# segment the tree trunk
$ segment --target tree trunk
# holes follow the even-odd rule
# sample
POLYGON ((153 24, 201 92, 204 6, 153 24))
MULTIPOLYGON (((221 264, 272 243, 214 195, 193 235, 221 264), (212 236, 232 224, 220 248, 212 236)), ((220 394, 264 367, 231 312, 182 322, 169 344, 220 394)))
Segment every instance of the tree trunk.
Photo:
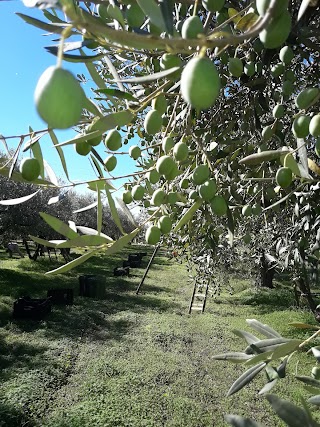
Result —
POLYGON ((314 314, 316 311, 316 304, 311 293, 309 280, 307 272, 307 268, 306 257, 304 249, 302 249, 304 248, 300 249, 300 253, 303 263, 302 262, 302 267, 301 274, 298 275, 298 280, 297 278, 299 288, 300 288, 301 293, 301 297, 303 293, 303 295, 306 299, 310 308, 314 314))
POLYGON ((273 280, 275 272, 275 268, 270 264, 266 258, 264 250, 261 251, 259 266, 260 282, 261 287, 272 288, 273 288, 273 280))
POLYGON ((316 309, 316 304, 312 296, 308 282, 300 275, 299 277, 295 279, 297 284, 297 286, 300 291, 300 297, 305 297, 311 310, 315 313, 316 309))

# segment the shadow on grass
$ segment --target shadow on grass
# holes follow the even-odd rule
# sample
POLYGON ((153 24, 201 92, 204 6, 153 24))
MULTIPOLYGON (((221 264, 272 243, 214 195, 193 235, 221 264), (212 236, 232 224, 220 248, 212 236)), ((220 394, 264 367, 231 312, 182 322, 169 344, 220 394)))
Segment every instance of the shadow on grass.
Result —
POLYGON ((45 318, 45 322, 25 320, 15 320, 11 321, 22 331, 27 332, 33 332, 40 328, 44 334, 48 339, 54 339, 64 337, 76 339, 85 335, 90 331, 90 340, 100 339, 102 333, 104 338, 121 339, 123 334, 126 333, 134 321, 119 322, 119 320, 115 319, 110 320, 110 317, 118 313, 127 311, 132 314, 140 314, 147 311, 154 310, 158 312, 164 312, 177 307, 177 303, 173 303, 148 295, 139 295, 125 294, 107 293, 106 298, 101 300, 80 297, 76 298, 74 306, 53 306, 52 313, 45 318))
MULTIPOLYGON (((42 356, 48 347, 47 346, 39 345, 35 346, 25 342, 12 339, 9 342, 4 339, 4 337, 0 337, 0 379, 3 380, 10 376, 8 370, 12 365, 27 366, 28 369, 39 368, 41 365, 42 356)), ((43 360, 43 364, 45 363, 43 360)))
POLYGON ((265 314, 283 310, 290 308, 296 307, 296 304, 293 291, 292 290, 279 287, 280 288, 268 289, 260 289, 256 291, 250 289, 245 291, 240 295, 236 295, 226 299, 234 304, 248 305, 251 306, 258 307, 260 313, 265 314))
POLYGON ((42 323, 38 321, 12 319, 13 301, 18 298, 27 295, 33 298, 46 298, 48 288, 70 288, 74 290, 75 300, 75 305, 65 307, 53 306, 52 313, 45 318, 46 329, 45 333, 48 338, 66 337, 75 339, 82 335, 86 330, 92 330, 92 338, 100 339, 101 330, 106 330, 105 337, 120 339, 124 331, 124 325, 118 323, 113 325, 108 316, 121 312, 128 311, 139 314, 148 310, 165 311, 177 308, 177 304, 167 297, 172 294, 171 288, 149 285, 142 288, 143 294, 136 295, 135 292, 144 272, 144 267, 139 269, 130 269, 130 277, 114 277, 113 272, 117 259, 109 257, 104 258, 97 256, 91 258, 89 262, 63 275, 47 276, 42 274, 55 264, 47 260, 41 260, 34 262, 27 260, 21 262, 21 269, 0 269, 0 324, 11 322, 18 327, 20 331, 31 332, 43 327, 42 323), (106 298, 101 300, 79 297, 79 276, 85 274, 94 274, 106 276, 106 298), (164 298, 155 297, 157 293, 162 293, 164 298))
MULTIPOLYGON (((153 285, 144 285, 141 294, 135 295, 136 290, 152 252, 149 247, 148 254, 143 261, 142 268, 130 270, 130 277, 115 277, 112 270, 131 252, 143 251, 143 248, 132 247, 121 254, 116 254, 112 257, 94 256, 88 262, 65 274, 49 276, 43 273, 63 264, 55 261, 50 262, 48 258, 40 259, 35 262, 28 259, 16 260, 3 262, 0 269, 0 322, 1 326, 8 325, 1 330, 4 337, 10 337, 13 330, 18 336, 22 334, 34 333, 49 340, 68 339, 75 341, 84 338, 92 341, 113 339, 120 340, 135 324, 139 315, 145 312, 154 310, 158 312, 172 311, 180 307, 171 298, 173 291, 168 287, 153 285), (68 306, 53 306, 52 312, 41 321, 12 318, 13 303, 15 299, 27 295, 33 298, 45 298, 49 288, 70 288, 74 290, 74 305, 68 306), (79 297, 79 276, 85 274, 94 274, 106 276, 106 297, 100 300, 91 298, 79 297), (121 318, 116 315, 121 312, 121 318), (161 292, 162 298, 157 295, 161 292)), ((37 359, 36 355, 46 351, 38 340, 34 340, 34 346, 25 342, 13 341, 10 345, 5 338, 1 341, 0 360, 0 367, 6 369, 18 363, 27 364, 29 359, 37 359)))
POLYGON ((6 426, 22 426, 27 425, 30 427, 34 424, 30 424, 29 421, 26 422, 25 416, 22 410, 18 410, 16 406, 12 405, 10 405, 1 401, 0 402, 0 425, 5 427, 6 426))

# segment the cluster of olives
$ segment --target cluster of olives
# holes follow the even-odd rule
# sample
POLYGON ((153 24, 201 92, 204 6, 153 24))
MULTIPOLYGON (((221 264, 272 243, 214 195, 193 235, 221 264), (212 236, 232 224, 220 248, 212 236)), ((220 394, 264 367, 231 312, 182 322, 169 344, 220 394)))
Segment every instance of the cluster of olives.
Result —
MULTIPOLYGON (((279 47, 286 41, 290 33, 292 24, 291 20, 291 16, 288 10, 288 0, 283 0, 276 3, 275 15, 271 23, 258 35, 265 48, 272 49, 279 47)), ((260 16, 264 16, 265 15, 270 4, 270 0, 256 0, 256 9, 260 16)))
MULTIPOLYGON (((160 207, 164 205, 171 205, 171 210, 175 212, 176 203, 182 202, 185 204, 189 202, 193 203, 198 200, 207 203, 210 208, 212 213, 218 216, 224 216, 227 212, 228 206, 224 196, 217 194, 217 184, 214 178, 211 177, 211 172, 209 168, 206 164, 200 164, 193 169, 189 174, 187 178, 182 178, 179 183, 175 182, 170 191, 166 191, 166 183, 175 179, 183 172, 184 165, 188 160, 189 155, 193 155, 190 151, 187 143, 183 138, 175 144, 174 137, 168 136, 163 139, 161 146, 163 153, 157 160, 153 168, 146 173, 145 185, 141 182, 134 185, 127 189, 123 194, 123 200, 127 205, 134 201, 139 202, 143 201, 144 208, 155 207, 160 207), (160 180, 163 184, 161 187, 153 191, 152 185, 159 183, 160 180)), ((162 227, 156 226, 160 231, 153 231, 160 237, 161 233, 166 234, 162 227)), ((150 242, 149 231, 146 235, 147 242, 150 242)), ((147 230, 154 230, 154 227, 147 230)))
MULTIPOLYGON (((220 216, 227 214, 228 204, 223 195, 217 193, 217 184, 207 164, 192 164, 191 170, 187 178, 180 179, 179 190, 176 178, 185 171, 182 165, 195 156, 184 138, 176 142, 170 134, 164 138, 158 151, 160 154, 146 175, 145 186, 140 182, 129 187, 123 194, 123 201, 128 204, 132 202, 143 202, 146 209, 150 206, 159 207, 166 204, 174 206, 179 201, 185 203, 199 200, 208 204, 213 214, 220 216), (172 191, 167 191, 166 183, 175 180, 172 191), (154 191, 152 186, 159 182, 163 183, 162 187, 154 191)), ((211 108, 219 96, 222 84, 216 64, 201 50, 184 64, 180 56, 170 53, 164 53, 161 58, 151 58, 149 62, 154 72, 178 68, 167 78, 172 81, 180 79, 180 89, 183 100, 197 112, 211 108)), ((85 95, 77 79, 68 71, 60 67, 49 67, 40 78, 35 93, 35 99, 38 112, 50 128, 65 129, 78 124, 85 104, 85 95)), ((106 24, 114 20, 123 28, 135 29, 140 27, 147 21, 147 14, 137 3, 130 0, 123 0, 119 3, 99 4, 96 11, 100 19, 106 24)), ((255 45, 257 49, 274 49, 284 44, 291 30, 291 17, 288 11, 288 0, 276 2, 275 16, 269 26, 260 33, 255 45)), ((310 117, 305 111, 319 95, 319 88, 310 88, 300 93, 295 101, 300 112, 293 122, 292 131, 295 137, 304 138, 310 134, 315 137, 320 136, 320 113, 310 117)), ((159 134, 168 123, 168 103, 165 93, 160 93, 152 100, 151 107, 144 117, 143 127, 146 141, 151 142, 154 135, 159 134)), ((292 61, 294 54, 290 46, 283 46, 279 56, 280 62, 272 66, 271 73, 275 80, 284 75, 281 97, 290 96, 293 92, 294 74, 284 68, 292 61)), ((248 58, 245 62, 240 58, 236 57, 229 58, 226 52, 220 52, 220 59, 228 68, 229 74, 237 79, 244 73, 248 78, 261 71, 261 67, 248 58)), ((105 169, 110 173, 116 168, 117 158, 115 154, 134 134, 130 131, 124 143, 118 128, 109 131, 103 142, 110 153, 104 161, 105 169)), ((174 36, 180 36, 185 39, 195 39, 203 37, 205 31, 202 20, 196 15, 177 23, 174 36)), ((147 230, 146 239, 149 244, 156 244, 160 239, 162 234, 170 233, 172 226, 172 218, 168 215, 163 215, 147 230)), ((87 155, 93 147, 101 143, 103 136, 97 131, 97 135, 91 136, 98 128, 94 120, 83 132, 89 137, 74 145, 78 154, 87 155)), ((217 26, 226 20, 225 0, 202 0, 202 6, 205 10, 215 14, 217 26)), ((277 184, 282 188, 290 187, 294 174, 291 158, 287 157, 283 167, 278 170, 276 176, 277 184)), ((23 177, 31 181, 39 177, 40 169, 35 165, 36 159, 25 159, 21 167, 23 177)), ((279 98, 271 113, 276 121, 282 118, 286 115, 284 102, 279 98)), ((270 0, 256 0, 256 10, 260 16, 264 16, 270 4, 270 0)), ((245 216, 261 214, 261 205, 244 206, 241 213, 245 216)), ((274 134, 274 126, 266 126, 261 133, 264 142, 269 141, 274 134)), ((129 156, 136 161, 141 155, 141 146, 135 145, 130 147, 129 156)), ((159 31, 149 22, 149 31, 153 33, 159 31)), ((320 142, 317 147, 320 153, 320 142)))
MULTIPOLYGON (((320 114, 315 114, 311 116, 304 113, 320 96, 320 90, 317 88, 308 88, 301 91, 295 99, 295 105, 300 110, 298 115, 295 118, 292 124, 292 132, 295 137, 304 139, 310 135, 316 138, 318 138, 315 144, 315 151, 317 155, 319 154, 320 140, 319 138, 320 134, 320 114)), ((278 169, 276 176, 276 182, 281 188, 285 188, 289 187, 293 180, 294 175, 300 175, 300 173, 293 158, 292 154, 287 154, 284 159, 284 166, 278 169)), ((274 117, 275 115, 275 111, 273 111, 274 117)), ((277 111, 279 112, 279 107, 277 111)))

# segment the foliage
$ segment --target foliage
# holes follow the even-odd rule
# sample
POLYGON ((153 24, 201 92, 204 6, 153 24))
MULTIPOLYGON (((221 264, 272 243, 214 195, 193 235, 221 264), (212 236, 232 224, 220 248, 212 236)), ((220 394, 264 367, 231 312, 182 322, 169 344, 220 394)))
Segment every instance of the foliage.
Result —
MULTIPOLYGON (((159 1, 160 10, 154 2, 121 2, 97 6, 93 2, 82 7, 67 0, 60 5, 71 22, 65 21, 57 5, 52 11, 46 10, 46 2, 40 3, 48 23, 20 14, 27 23, 61 35, 61 43, 55 48, 47 49, 58 57, 58 68, 62 60, 84 62, 96 87, 96 99, 85 98, 82 118, 78 125, 80 133, 73 139, 59 144, 52 130, 50 134, 67 173, 62 149, 64 145, 86 143, 91 149, 90 157, 100 178, 89 185, 94 188, 97 183, 98 200, 104 192, 110 198, 114 189, 109 179, 108 168, 94 148, 111 131, 119 130, 125 144, 135 135, 140 138, 140 157, 133 156, 142 170, 133 176, 127 190, 136 188, 137 183, 145 189, 139 198, 133 193, 134 204, 147 207, 150 221, 155 222, 164 214, 170 215, 178 235, 188 236, 190 253, 197 253, 197 243, 203 230, 207 230, 205 241, 209 257, 224 235, 217 236, 216 228, 221 225, 228 228, 230 246, 239 223, 243 223, 243 206, 253 206, 256 215, 263 216, 266 224, 272 223, 275 216, 272 211, 280 207, 296 205, 290 234, 282 232, 278 244, 286 249, 285 265, 304 262, 300 249, 310 251, 313 238, 310 232, 317 221, 317 208, 312 206, 317 194, 317 173, 313 145, 318 131, 316 124, 305 142, 291 132, 291 120, 306 113, 309 117, 315 113, 318 99, 315 53, 317 48, 315 31, 318 11, 310 2, 309 8, 301 7, 298 24, 293 25, 285 48, 280 40, 274 50, 266 48, 264 28, 275 27, 279 13, 276 0, 267 11, 258 4, 258 14, 248 1, 221 3, 221 9, 212 11, 205 1, 192 5, 187 2, 159 1), (184 101, 197 94, 194 88, 189 98, 189 73, 191 87, 201 81, 201 72, 184 66, 197 57, 209 58, 220 75, 220 83, 223 87, 215 104, 206 111, 195 111, 184 101), (199 199, 202 192, 194 178, 195 167, 206 165, 217 184, 216 199, 199 199), (160 167, 158 160, 165 153, 171 158, 170 171, 163 171, 156 184, 149 180, 149 172, 160 167), (293 183, 282 188, 275 181, 279 164, 292 169, 294 177, 293 183), (167 136, 172 137, 175 145, 186 144, 186 154, 179 158, 176 150, 163 152, 162 141, 167 136), (155 205, 152 197, 156 188, 162 188, 166 194, 175 193, 175 202, 163 201, 161 205, 155 205), (185 91, 180 96, 179 83, 181 69, 192 69, 182 74, 185 91), (82 36, 81 40, 71 44, 66 41, 71 34, 82 36), (201 36, 195 37, 199 23, 204 26, 201 36), (198 16, 197 26, 192 30, 192 23, 191 16, 198 16), (237 71, 229 65, 233 56, 237 61, 237 71), (188 30, 181 31, 184 20, 188 20, 188 30), (218 198, 224 209, 217 215, 218 198), (158 108, 162 118, 152 119, 158 113, 158 108), (179 187, 182 181, 187 182, 187 187, 179 187), (94 49, 94 55, 87 53, 87 49, 94 49), (132 21, 133 16, 141 18, 132 21), (184 221, 179 221, 184 213, 184 221)), ((31 147, 38 146, 33 155, 41 161, 41 132, 31 134, 31 147)), ((296 20, 299 10, 298 2, 293 1, 288 4, 292 23, 296 20)), ((123 155, 118 149, 106 150, 111 155, 123 155)), ((111 209, 115 222, 118 222, 116 212, 111 209)), ((80 76, 83 83, 87 84, 85 76, 80 76)))
MULTIPOLYGON (((302 397, 301 398, 303 408, 300 408, 290 402, 279 399, 276 395, 269 394, 272 388, 282 379, 286 377, 287 373, 287 367, 292 357, 296 352, 303 351, 306 346, 309 349, 311 343, 316 340, 320 332, 320 327, 304 323, 294 323, 291 325, 303 330, 315 330, 314 334, 305 340, 285 338, 267 324, 263 324, 255 319, 247 319, 247 324, 264 337, 259 338, 251 333, 243 330, 233 330, 235 334, 245 340, 246 346, 243 352, 230 352, 214 356, 214 359, 228 361, 236 363, 243 363, 246 370, 231 386, 227 394, 229 396, 239 391, 253 380, 261 371, 265 371, 267 380, 266 384, 262 388, 259 392, 260 395, 265 395, 274 410, 281 419, 290 427, 297 427, 303 425, 313 427, 320 425, 314 420, 308 407, 307 402, 315 405, 319 405, 320 399, 319 394, 320 390, 319 369, 317 365, 313 367, 309 376, 303 375, 296 375, 296 379, 302 382, 306 391, 312 394, 306 403, 302 397)), ((226 418, 230 425, 248 427, 256 425, 252 420, 231 416, 226 418)), ((320 359, 320 353, 318 345, 310 348, 317 363, 320 359)))
MULTIPOLYGON (((73 221, 78 225, 96 229, 97 219, 97 203, 95 195, 92 193, 81 194, 74 191, 70 191, 66 192, 58 189, 48 188, 50 189, 42 189, 33 196, 32 199, 26 201, 22 204, 0 205, 0 220, 1 227, 0 232, 2 245, 11 240, 27 238, 29 235, 40 236, 44 236, 48 239, 56 239, 61 237, 40 217, 39 212, 45 212, 59 219, 64 222, 73 221)), ((0 175, 0 192, 5 195, 10 194, 14 194, 17 198, 26 196, 35 193, 37 188, 34 184, 28 183, 16 182, 0 175)), ((120 232, 115 224, 109 207, 105 201, 103 206, 102 215, 102 232, 111 235, 118 237, 120 232)), ((132 219, 119 209, 119 213, 124 229, 129 233, 133 228, 132 219)), ((3 199, 4 204, 7 199, 3 199)))
MULTIPOLYGON (((280 261, 305 281, 310 262, 318 263, 320 234, 315 232, 319 222, 318 190, 320 170, 318 164, 320 130, 317 115, 320 96, 319 88, 318 35, 319 10, 317 1, 258 0, 252 5, 249 0, 222 2, 219 9, 208 1, 140 0, 111 1, 97 5, 94 1, 85 3, 63 0, 59 3, 44 0, 34 5, 42 9, 45 22, 20 13, 21 18, 30 24, 60 37, 60 44, 47 50, 57 56, 57 69, 61 68, 62 60, 85 63, 97 95, 93 100, 84 96, 79 84, 72 79, 77 99, 83 108, 80 122, 78 118, 78 103, 61 116, 66 106, 63 97, 55 96, 56 82, 45 71, 46 81, 37 86, 38 113, 57 128, 77 125, 78 134, 74 139, 59 143, 53 131, 49 131, 67 176, 68 172, 63 154, 63 145, 76 143, 77 153, 89 153, 98 178, 88 184, 97 192, 97 227, 89 232, 92 251, 62 269, 66 271, 102 250, 108 253, 120 250, 142 230, 147 221, 157 226, 160 216, 169 215, 173 225, 173 244, 188 252, 198 265, 206 258, 209 273, 220 248, 229 245, 227 252, 232 259, 232 247, 239 229, 250 231, 252 214, 256 215, 267 237, 261 244, 271 240, 280 261), (107 132, 117 129, 123 136, 124 146, 134 135, 139 138, 139 150, 129 151, 139 168, 126 186, 126 203, 146 207, 147 220, 128 233, 123 229, 113 196, 115 181, 121 177, 111 175, 116 156, 124 153, 105 149, 112 159, 104 162, 94 147, 103 141, 107 132), (103 216, 102 197, 107 197, 112 217, 122 236, 111 239, 102 233, 103 216), (172 137, 175 145, 170 149, 163 144, 166 137, 172 137), (209 198, 206 189, 209 180, 216 182, 209 198), (43 104, 47 92, 54 98, 52 104, 43 104), (165 193, 161 200, 153 196, 159 188, 165 193), (68 42, 70 36, 78 36, 77 42, 68 42), (156 179, 149 176, 154 170, 157 174, 156 179)), ((63 230, 65 241, 60 244, 76 247, 87 243, 73 223, 64 224, 51 216, 45 216, 46 222, 55 229, 63 230)), ((31 132, 29 145, 40 164, 44 164, 39 141, 43 132, 31 132)), ((60 187, 53 173, 45 174, 42 167, 40 177, 35 180, 37 185, 60 187)), ((13 173, 17 155, 1 173, 18 180, 24 180, 19 173, 13 173)), ((265 362, 259 362, 244 381, 262 370, 265 362)), ((60 91, 68 85, 64 72, 57 73, 62 76, 60 91)), ((85 76, 77 76, 83 87, 88 81, 85 76)), ((157 243, 161 233, 153 233, 152 243, 157 243)), ((273 397, 269 397, 275 408, 279 402, 273 397)))

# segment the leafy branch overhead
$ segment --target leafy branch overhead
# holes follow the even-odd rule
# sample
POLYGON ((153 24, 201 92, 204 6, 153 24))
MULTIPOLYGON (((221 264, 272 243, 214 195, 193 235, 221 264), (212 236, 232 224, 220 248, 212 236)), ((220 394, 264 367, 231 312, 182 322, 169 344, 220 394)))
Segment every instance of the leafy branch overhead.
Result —
MULTIPOLYGON (((312 173, 317 174, 317 165, 307 152, 305 138, 318 136, 318 116, 311 117, 319 98, 319 89, 313 85, 313 77, 304 71, 309 67, 305 52, 290 40, 295 34, 300 43, 306 41, 305 30, 312 27, 315 18, 310 11, 315 5, 304 2, 300 8, 286 2, 258 0, 255 4, 204 0, 193 4, 170 1, 128 1, 116 3, 77 5, 71 0, 62 0, 62 14, 58 7, 51 10, 52 3, 41 3, 46 22, 21 13, 21 18, 32 26, 61 35, 60 44, 47 49, 57 56, 57 65, 43 72, 35 91, 36 106, 40 115, 50 128, 66 128, 78 125, 79 133, 68 141, 59 142, 51 129, 50 134, 67 176, 68 172, 62 149, 65 145, 73 145, 79 155, 90 155, 102 183, 122 177, 112 174, 117 167, 117 156, 129 154, 143 170, 133 175, 122 196, 125 203, 145 206, 153 223, 145 236, 153 243, 170 232, 170 227, 161 230, 161 223, 170 221, 175 232, 184 233, 189 223, 198 224, 192 232, 196 234, 206 220, 208 210, 214 221, 223 223, 226 214, 229 244, 233 243, 237 224, 241 221, 241 207, 247 204, 246 198, 254 200, 258 212, 264 210, 265 219, 272 218, 274 212, 281 204, 294 202, 294 187, 304 191, 315 179, 312 173), (83 62, 96 86, 94 98, 88 98, 78 80, 61 65, 64 60, 83 62), (119 151, 135 134, 139 139, 138 145, 126 151, 119 151), (285 117, 292 117, 292 135, 284 142, 288 123, 285 117), (278 196, 270 202, 268 185, 274 185, 278 196), (250 191, 262 185, 255 198, 251 198, 250 191), (103 148, 108 155, 104 161, 97 150, 103 148), (69 37, 77 35, 82 39, 70 42, 69 37), (263 101, 260 92, 262 87, 267 95, 263 101), (299 76, 303 85, 294 85, 299 76), (238 103, 242 106, 235 112, 233 106, 238 103), (299 24, 293 23, 298 15, 299 24)), ((40 152, 34 159, 26 159, 21 168, 22 178, 36 179, 36 162, 43 163, 40 152)), ((312 49, 308 44, 310 64, 313 68, 312 49)), ((108 204, 114 205, 111 193, 107 190, 108 204)), ((112 208, 114 220, 121 226, 117 218, 117 210, 112 208)), ((36 142, 42 143, 39 135, 36 142)))

